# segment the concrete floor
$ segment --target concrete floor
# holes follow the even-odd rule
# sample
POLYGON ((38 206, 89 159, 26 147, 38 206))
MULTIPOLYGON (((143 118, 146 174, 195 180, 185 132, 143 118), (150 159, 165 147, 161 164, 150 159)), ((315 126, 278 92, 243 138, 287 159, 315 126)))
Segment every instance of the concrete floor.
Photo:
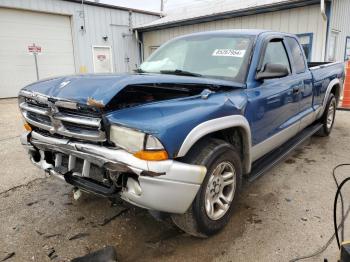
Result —
MULTIPOLYGON (((2 165, 0 170, 0 261, 14 251, 15 255, 7 261, 65 261, 109 245, 115 246, 120 261, 233 261, 289 261, 295 257, 308 254, 322 246, 333 233, 332 218, 332 209, 334 196, 336 189, 331 173, 333 167, 339 163, 350 162, 350 112, 338 111, 336 125, 330 138, 312 137, 286 160, 252 183, 245 186, 236 210, 229 224, 221 233, 208 239, 198 239, 188 236, 165 222, 156 221, 144 210, 125 205, 113 206, 107 200, 91 195, 86 195, 78 201, 72 200, 71 187, 48 177, 31 165, 23 149, 20 145, 18 137, 22 131, 22 123, 15 100, 0 100, 0 158, 2 165), (125 212, 114 219, 108 220, 122 211, 125 212)), ((335 262, 338 254, 334 240, 330 246, 322 255, 304 261, 322 261, 324 257, 335 262)), ((343 168, 339 173, 339 179, 350 173, 350 168, 343 168)), ((346 235, 350 240, 350 231, 346 230, 346 235)), ((350 229, 350 222, 345 224, 350 229)))

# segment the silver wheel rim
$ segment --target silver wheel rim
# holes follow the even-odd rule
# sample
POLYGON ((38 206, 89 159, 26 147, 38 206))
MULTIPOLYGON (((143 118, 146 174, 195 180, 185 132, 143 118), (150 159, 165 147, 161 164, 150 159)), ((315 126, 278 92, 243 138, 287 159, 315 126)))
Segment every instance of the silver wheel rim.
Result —
POLYGON ((236 185, 236 174, 234 166, 229 162, 220 162, 211 174, 207 186, 205 196, 205 208, 207 216, 212 220, 217 220, 224 216, 227 212, 230 207, 232 201, 235 193, 236 185))
POLYGON ((335 105, 334 100, 332 100, 329 106, 327 116, 327 128, 329 129, 331 128, 334 121, 335 105))

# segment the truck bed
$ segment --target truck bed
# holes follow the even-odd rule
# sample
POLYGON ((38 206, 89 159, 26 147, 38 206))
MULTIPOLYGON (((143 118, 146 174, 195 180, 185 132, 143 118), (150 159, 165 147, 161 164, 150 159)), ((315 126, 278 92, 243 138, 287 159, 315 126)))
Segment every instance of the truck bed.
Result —
POLYGON ((322 66, 333 63, 331 62, 308 62, 308 68, 319 67, 317 66, 322 66))
POLYGON ((335 78, 342 79, 343 79, 344 75, 344 66, 345 66, 343 62, 312 62, 308 63, 309 70, 310 70, 313 76, 314 80, 314 84, 318 84, 321 81, 328 79, 328 82, 335 78))

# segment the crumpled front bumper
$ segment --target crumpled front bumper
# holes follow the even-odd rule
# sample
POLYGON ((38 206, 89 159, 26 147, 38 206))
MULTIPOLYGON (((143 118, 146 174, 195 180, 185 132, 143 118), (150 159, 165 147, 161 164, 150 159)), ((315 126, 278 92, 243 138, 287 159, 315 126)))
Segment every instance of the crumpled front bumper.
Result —
POLYGON ((148 209, 172 213, 185 213, 193 201, 206 174, 206 169, 204 166, 192 165, 173 160, 157 161, 147 161, 139 159, 122 149, 109 148, 90 143, 74 142, 68 139, 56 138, 49 136, 45 136, 34 131, 22 135, 21 139, 21 143, 26 146, 30 154, 32 163, 54 176, 64 178, 63 174, 60 174, 55 167, 57 160, 52 165, 45 160, 45 152, 50 152, 61 153, 69 156, 69 163, 74 159, 78 158, 84 160, 84 166, 80 175, 73 173, 69 176, 77 176, 82 177, 87 174, 91 163, 100 167, 124 170, 134 175, 138 179, 128 178, 126 186, 119 192, 121 198, 135 205, 148 209), (33 152, 39 153, 40 159, 33 157, 33 152))

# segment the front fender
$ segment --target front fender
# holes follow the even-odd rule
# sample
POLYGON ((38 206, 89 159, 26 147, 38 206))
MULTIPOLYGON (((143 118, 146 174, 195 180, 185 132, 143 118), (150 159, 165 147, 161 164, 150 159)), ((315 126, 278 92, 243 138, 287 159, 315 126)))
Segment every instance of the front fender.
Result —
MULTIPOLYGON (((182 156, 186 154, 192 143, 199 139, 205 132, 199 130, 211 123, 203 124, 212 120, 215 124, 222 123, 226 120, 227 124, 216 125, 223 128, 228 124, 233 125, 237 122, 242 123, 243 113, 246 103, 246 99, 240 90, 230 92, 230 98, 227 96, 227 92, 220 92, 212 94, 205 99, 200 96, 196 96, 188 98, 170 100, 152 103, 115 111, 106 115, 107 125, 116 124, 136 129, 155 136, 161 141, 168 153, 169 157, 173 158, 182 156)), ((244 127, 247 131, 247 122, 244 122, 244 127)), ((204 129, 210 131, 211 129, 207 127, 204 129)))

